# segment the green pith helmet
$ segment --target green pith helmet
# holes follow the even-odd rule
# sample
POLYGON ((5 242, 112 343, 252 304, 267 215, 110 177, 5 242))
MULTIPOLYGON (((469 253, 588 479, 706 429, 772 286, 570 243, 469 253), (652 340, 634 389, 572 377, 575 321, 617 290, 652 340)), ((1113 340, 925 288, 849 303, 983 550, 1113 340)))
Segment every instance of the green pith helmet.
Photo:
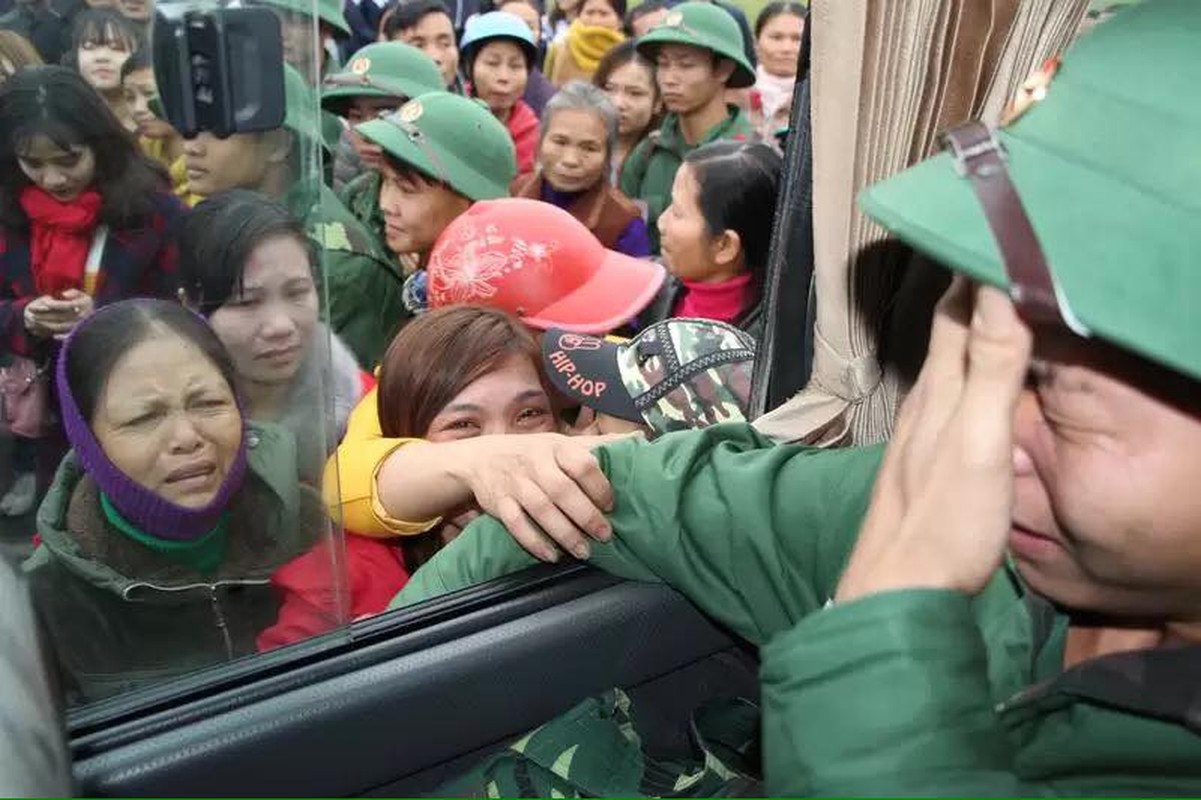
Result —
POLYGON ((326 134, 324 121, 318 116, 314 89, 309 86, 299 71, 289 65, 284 65, 284 75, 286 110, 284 127, 303 137, 318 137, 324 142, 326 134))
MULTIPOLYGON (((1042 90, 1046 94, 994 135, 1004 152, 1005 167, 1044 252, 1063 316, 1078 332, 1104 340, 1201 381, 1201 314, 1197 313, 1201 289, 1201 192, 1201 104, 1194 101, 1201 81, 1201 4, 1193 0, 1159 0, 1127 7, 1115 21, 1098 26, 1074 45, 1042 90)), ((929 159, 864 191, 859 200, 865 212, 910 245, 977 281, 1012 290, 998 245, 971 184, 949 152, 929 159)))
POLYGON ((730 14, 720 7, 706 2, 685 2, 673 8, 663 20, 638 40, 636 47, 638 52, 653 63, 658 47, 665 44, 687 45, 707 50, 734 63, 735 69, 726 85, 730 88, 744 88, 754 85, 756 78, 755 72, 747 58, 743 43, 742 33, 737 23, 730 14))
POLYGON ((398 103, 426 93, 444 90, 444 82, 437 66, 426 54, 417 48, 400 42, 372 43, 357 51, 343 69, 324 78, 322 94, 322 108, 345 117, 345 107, 353 97, 375 97, 396 98, 398 103))
POLYGON ((394 114, 356 126, 355 130, 365 138, 381 146, 389 157, 449 186, 455 191, 473 201, 496 199, 508 196, 510 184, 517 174, 515 149, 508 131, 481 102, 442 91, 424 94, 409 101, 394 114))
MULTIPOLYGON (((317 0, 318 18, 345 37, 352 35, 352 31, 344 16, 342 3, 337 0, 317 0)), ((308 16, 312 15, 312 4, 303 0, 256 0, 257 4, 272 6, 294 13, 308 16)))

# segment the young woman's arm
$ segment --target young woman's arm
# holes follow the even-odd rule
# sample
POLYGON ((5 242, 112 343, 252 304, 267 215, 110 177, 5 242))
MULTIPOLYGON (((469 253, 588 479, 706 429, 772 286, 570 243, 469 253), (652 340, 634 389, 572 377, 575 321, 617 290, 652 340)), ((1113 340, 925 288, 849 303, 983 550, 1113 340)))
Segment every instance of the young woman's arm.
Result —
POLYGON ((567 437, 551 434, 482 437, 454 442, 430 443, 414 439, 384 438, 377 414, 377 393, 374 389, 364 396, 349 418, 345 437, 327 464, 322 488, 329 511, 348 529, 365 536, 384 537, 421 533, 434 527, 443 515, 473 501, 507 523, 524 547, 542 559, 557 560, 558 552, 530 520, 536 521, 554 541, 571 552, 586 552, 584 531, 595 538, 604 538, 608 529, 603 516, 609 502, 608 483, 600 473, 591 449, 616 437, 567 437))
POLYGON ((611 532, 603 514, 611 509, 612 492, 591 449, 619 437, 569 437, 550 433, 479 437, 448 442, 411 442, 392 451, 380 465, 376 479, 376 496, 380 509, 390 518, 404 520, 426 520, 425 530, 437 523, 442 515, 472 502, 502 520, 522 546, 541 559, 552 561, 559 559, 555 542, 579 557, 588 556, 587 536, 604 541, 611 532))

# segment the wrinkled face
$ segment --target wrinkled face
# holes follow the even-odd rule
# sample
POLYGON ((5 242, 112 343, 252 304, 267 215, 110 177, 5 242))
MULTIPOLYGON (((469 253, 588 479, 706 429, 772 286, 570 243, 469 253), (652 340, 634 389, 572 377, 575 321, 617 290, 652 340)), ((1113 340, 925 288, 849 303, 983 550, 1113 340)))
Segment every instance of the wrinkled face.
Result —
POLYGON ((73 145, 64 150, 43 134, 31 138, 17 153, 18 164, 30 182, 52 196, 60 202, 70 202, 91 186, 95 179, 96 165, 93 149, 85 145, 73 145))
POLYGON ((1039 331, 1029 388, 1023 395, 1015 421, 1015 501, 1010 548, 1022 576, 1034 590, 1067 607, 1110 614, 1196 619, 1201 609, 1201 494, 1195 485, 1201 472, 1201 410, 1196 383, 1166 376, 1140 360, 1100 343, 1039 331), (1148 392, 1158 382, 1163 388, 1148 392))
POLYGON ((603 88, 619 113, 618 131, 621 137, 641 137, 648 128, 656 110, 655 88, 653 84, 654 76, 652 70, 638 60, 633 60, 612 71, 603 88))
POLYGON ((271 164, 280 159, 272 143, 272 137, 260 134, 236 134, 222 140, 206 132, 186 142, 184 149, 189 192, 202 196, 208 196, 221 191, 236 188, 257 190, 264 185, 271 164))
POLYGON ((421 18, 415 27, 400 31, 396 39, 421 50, 435 62, 442 74, 445 83, 448 88, 454 83, 457 73, 459 61, 459 53, 452 21, 448 15, 441 13, 430 13, 421 18))
POLYGON ((112 39, 105 41, 84 42, 77 51, 78 68, 81 75, 90 86, 102 93, 112 92, 121 88, 121 68, 131 54, 128 44, 118 39, 112 39))
POLYGON ((545 180, 557 191, 576 192, 587 190, 604 179, 608 160, 606 127, 597 113, 572 109, 556 111, 549 119, 540 145, 539 160, 545 180))
POLYGON ((385 236, 389 249, 397 255, 414 253, 423 254, 430 250, 443 230, 469 207, 471 202, 441 183, 430 181, 412 171, 397 171, 385 162, 380 194, 380 208, 385 220, 385 236))
POLYGON ((131 21, 138 22, 147 22, 151 17, 154 9, 153 0, 117 0, 117 6, 121 14, 131 21))
POLYGON ((700 188, 692 166, 685 163, 677 172, 672 187, 671 204, 659 217, 657 223, 661 238, 662 257, 669 272, 682 280, 697 282, 714 282, 734 277, 716 259, 716 246, 714 238, 708 228, 700 208, 700 188))
POLYGON ((513 355, 502 363, 497 369, 473 382, 451 400, 434 418, 425 438, 435 442, 469 438, 486 435, 553 432, 557 425, 548 396, 540 381, 536 366, 525 356, 513 355))
POLYGON ((137 123, 139 135, 152 139, 165 139, 174 135, 174 129, 166 121, 159 118, 151 111, 150 104, 158 96, 154 73, 150 68, 131 71, 123 80, 125 102, 133 119, 137 123))
POLYGON ((641 37, 663 21, 668 16, 669 12, 667 8, 661 8, 634 19, 631 26, 635 37, 641 37))
POLYGON ((607 0, 585 0, 581 7, 579 18, 586 25, 609 28, 615 30, 621 30, 623 21, 607 0))
POLYGON ((473 64, 473 87, 475 95, 487 104, 491 111, 498 116, 506 118, 525 91, 528 78, 528 71, 524 54, 520 46, 511 41, 498 40, 489 42, 481 48, 473 64))
POLYGON ((259 385, 287 384, 293 380, 311 346, 318 316, 318 299, 307 250, 292 237, 280 236, 263 241, 253 250, 244 267, 241 293, 233 295, 210 316, 210 323, 232 357, 240 380, 259 385))
POLYGON ((532 32, 536 41, 541 40, 541 16, 536 8, 523 0, 516 0, 499 5, 497 9, 514 15, 522 19, 532 32))
POLYGON ((114 366, 99 397, 91 425, 97 440, 112 463, 134 482, 166 500, 188 508, 202 508, 216 496, 237 455, 242 433, 242 420, 232 390, 216 366, 196 346, 165 330, 130 349, 114 366))
POLYGON ((686 45, 662 45, 656 55, 656 76, 665 108, 670 112, 685 115, 709 104, 724 91, 724 83, 730 72, 727 66, 724 76, 710 51, 686 45))
POLYGON ((356 153, 367 169, 379 171, 382 164, 382 150, 378 145, 364 138, 356 132, 353 126, 385 116, 395 111, 403 102, 404 98, 374 97, 356 97, 351 99, 346 112, 346 119, 350 126, 350 138, 356 153))
POLYGON ((759 61, 770 74, 781 77, 795 77, 797 69, 803 31, 804 21, 801 17, 788 13, 782 13, 774 17, 766 23, 756 41, 756 49, 759 61))

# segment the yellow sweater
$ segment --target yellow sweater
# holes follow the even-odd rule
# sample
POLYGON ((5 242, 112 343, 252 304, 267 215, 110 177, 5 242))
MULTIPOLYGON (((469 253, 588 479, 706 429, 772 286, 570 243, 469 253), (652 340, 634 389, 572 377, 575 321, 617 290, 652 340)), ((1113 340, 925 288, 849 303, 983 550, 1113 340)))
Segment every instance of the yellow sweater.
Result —
POLYGON ((383 436, 377 410, 377 390, 373 388, 360 401, 351 413, 342 442, 327 462, 322 482, 324 499, 330 514, 335 520, 341 518, 344 528, 357 534, 380 538, 419 534, 428 531, 441 521, 441 517, 421 522, 410 522, 390 517, 379 502, 376 483, 379 470, 386 458, 399 447, 421 439, 405 438, 387 438, 383 436))
POLYGON ((547 55, 544 72, 550 81, 559 87, 572 80, 590 81, 600 62, 610 49, 626 38, 620 31, 598 26, 587 26, 576 20, 570 27, 566 36, 553 44, 547 55))
POLYGON ((174 194, 184 202, 188 207, 192 207, 202 200, 201 196, 190 193, 188 187, 185 158, 181 155, 173 160, 169 160, 166 140, 143 137, 139 137, 139 145, 145 155, 163 165, 168 170, 174 194))

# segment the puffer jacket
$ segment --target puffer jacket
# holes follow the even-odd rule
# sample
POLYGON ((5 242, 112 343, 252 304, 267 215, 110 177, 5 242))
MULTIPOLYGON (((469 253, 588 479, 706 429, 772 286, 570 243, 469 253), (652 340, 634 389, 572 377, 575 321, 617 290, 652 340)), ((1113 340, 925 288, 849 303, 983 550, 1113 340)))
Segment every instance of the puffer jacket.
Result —
MULTIPOLYGON (((24 567, 62 670, 69 699, 75 703, 93 701, 255 653, 258 633, 277 622, 279 599, 269 580, 277 569, 315 545, 328 526, 318 496, 296 480, 296 447, 290 433, 278 426, 253 424, 248 433, 248 470, 245 482, 230 504, 226 552, 215 574, 205 575, 160 555, 117 530, 103 515, 96 483, 83 471, 72 452, 65 458, 37 515, 40 544, 24 567)), ((330 567, 329 583, 338 580, 330 567)))

